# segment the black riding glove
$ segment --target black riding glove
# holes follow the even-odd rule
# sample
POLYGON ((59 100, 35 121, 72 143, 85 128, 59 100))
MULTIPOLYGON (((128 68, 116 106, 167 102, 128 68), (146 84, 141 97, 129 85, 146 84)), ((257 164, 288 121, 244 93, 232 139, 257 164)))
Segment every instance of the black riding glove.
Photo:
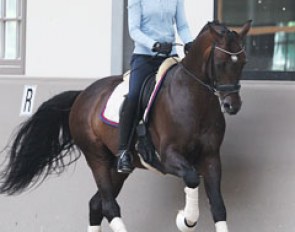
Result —
POLYGON ((187 55, 190 50, 192 46, 193 42, 189 42, 185 44, 184 47, 184 54, 187 55))
POLYGON ((152 50, 154 52, 155 52, 169 56, 168 55, 171 53, 172 49, 172 43, 163 42, 165 43, 156 42, 153 47, 152 50))

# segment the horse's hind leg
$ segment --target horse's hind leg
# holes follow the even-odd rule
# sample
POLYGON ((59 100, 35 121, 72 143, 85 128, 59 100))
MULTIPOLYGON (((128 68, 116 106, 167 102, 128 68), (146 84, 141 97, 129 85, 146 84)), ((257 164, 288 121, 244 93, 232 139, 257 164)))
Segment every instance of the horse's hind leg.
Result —
POLYGON ((102 210, 102 201, 99 190, 91 199, 89 203, 89 222, 90 224, 88 228, 88 232, 101 232, 101 223, 103 219, 102 210))
POLYGON ((220 187, 221 177, 221 166, 219 154, 218 153, 215 155, 205 155, 202 166, 203 167, 202 174, 203 174, 205 187, 211 208, 211 210, 215 224, 216 232, 228 232, 226 220, 226 210, 222 196, 220 187))
POLYGON ((106 217, 110 224, 110 226, 114 232, 127 232, 124 224, 121 218, 120 211, 120 207, 115 199, 119 192, 124 182, 128 175, 118 175, 111 171, 111 161, 102 161, 87 159, 88 163, 91 168, 94 177, 99 190, 92 198, 90 201, 90 225, 88 229, 89 232, 101 232, 101 222, 104 217, 106 217))
MULTIPOLYGON (((103 219, 102 208, 102 200, 101 196, 100 191, 97 191, 97 192, 91 199, 89 203, 89 222, 90 224, 88 228, 88 232, 101 232, 101 223, 103 219)), ((112 175, 112 181, 115 197, 118 195, 122 187, 125 180, 128 176, 129 175, 120 174, 113 170, 112 175)))

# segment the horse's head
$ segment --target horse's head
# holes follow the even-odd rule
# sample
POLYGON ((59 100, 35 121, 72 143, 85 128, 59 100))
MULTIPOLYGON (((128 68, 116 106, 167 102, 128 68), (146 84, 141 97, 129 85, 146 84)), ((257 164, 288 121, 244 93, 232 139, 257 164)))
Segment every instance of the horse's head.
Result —
POLYGON ((251 26, 251 21, 246 22, 239 33, 238 32, 229 30, 224 24, 215 21, 207 24, 200 33, 193 44, 192 51, 196 66, 194 72, 197 76, 202 76, 203 80, 215 93, 219 98, 222 107, 225 112, 231 115, 235 114, 240 110, 242 102, 239 94, 240 88, 240 82, 242 70, 246 62, 246 56, 244 48, 242 44, 244 38, 248 32, 251 26))

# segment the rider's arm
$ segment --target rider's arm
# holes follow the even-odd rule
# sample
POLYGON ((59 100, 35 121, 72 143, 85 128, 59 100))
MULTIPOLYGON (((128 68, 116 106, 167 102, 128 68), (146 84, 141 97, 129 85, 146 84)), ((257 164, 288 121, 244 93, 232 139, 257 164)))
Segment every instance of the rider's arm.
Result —
POLYGON ((141 23, 141 19, 142 9, 141 7, 140 0, 128 0, 128 17, 129 33, 131 38, 136 42, 150 49, 152 49, 154 45, 157 42, 142 32, 140 28, 141 23))
POLYGON ((178 0, 177 6, 176 17, 176 25, 178 33, 183 43, 185 44, 192 41, 192 38, 187 21, 185 14, 184 4, 184 0, 178 0))

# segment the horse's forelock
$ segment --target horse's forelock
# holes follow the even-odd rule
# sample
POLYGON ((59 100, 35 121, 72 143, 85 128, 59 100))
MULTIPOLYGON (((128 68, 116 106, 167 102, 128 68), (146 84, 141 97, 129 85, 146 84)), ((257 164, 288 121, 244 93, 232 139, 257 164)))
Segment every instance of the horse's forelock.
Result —
POLYGON ((200 35, 209 30, 209 26, 218 27, 219 27, 219 29, 221 33, 225 33, 225 32, 229 31, 225 24, 218 21, 219 20, 216 20, 212 21, 211 22, 209 21, 201 30, 199 34, 200 35))
POLYGON ((198 36, 199 36, 208 31, 209 30, 209 26, 212 26, 216 28, 219 32, 227 37, 227 40, 229 44, 237 40, 239 37, 238 33, 235 31, 233 31, 229 30, 225 24, 218 21, 219 20, 215 20, 211 22, 208 22, 201 30, 198 36))
POLYGON ((228 43, 231 43, 238 40, 239 36, 237 32, 235 31, 228 31, 227 33, 227 37, 228 43))

